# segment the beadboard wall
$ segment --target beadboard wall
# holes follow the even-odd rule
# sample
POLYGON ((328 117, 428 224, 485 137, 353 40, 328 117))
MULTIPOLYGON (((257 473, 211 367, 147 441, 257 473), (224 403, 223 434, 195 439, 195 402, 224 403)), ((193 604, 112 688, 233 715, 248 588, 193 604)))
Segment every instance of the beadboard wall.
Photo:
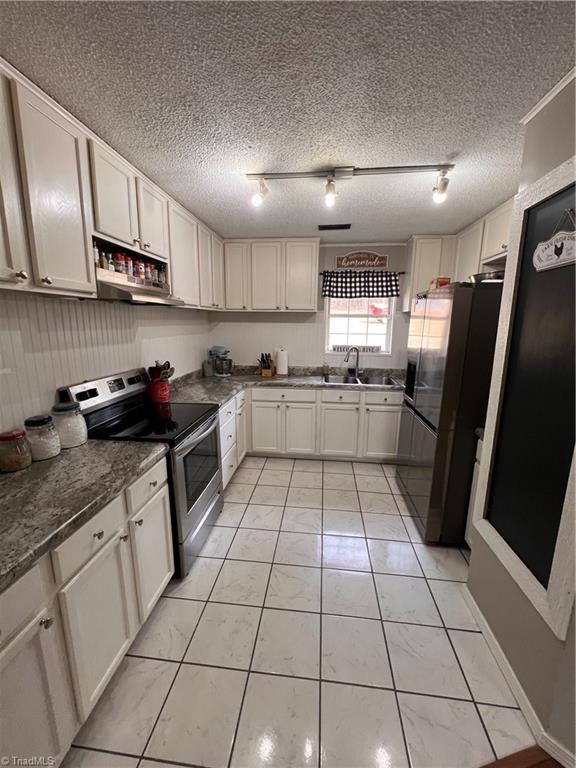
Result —
POLYGON ((199 369, 206 354, 208 325, 206 313, 167 307, 137 306, 91 300, 71 300, 25 295, 4 291, 0 295, 0 432, 22 424, 25 417, 47 411, 53 403, 57 387, 153 363, 155 359, 170 360, 180 375, 199 369))

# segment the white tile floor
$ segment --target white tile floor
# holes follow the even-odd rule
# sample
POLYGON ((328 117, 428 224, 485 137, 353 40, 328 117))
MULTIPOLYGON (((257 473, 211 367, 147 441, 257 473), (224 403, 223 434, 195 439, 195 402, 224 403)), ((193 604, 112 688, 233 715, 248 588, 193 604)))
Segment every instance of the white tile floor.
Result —
POLYGON ((393 467, 379 464, 247 457, 226 491, 225 509, 187 579, 171 583, 81 732, 64 764, 65 768, 154 768, 171 765, 222 768, 476 768, 535 741, 461 594, 469 566, 462 551, 426 546, 393 467))

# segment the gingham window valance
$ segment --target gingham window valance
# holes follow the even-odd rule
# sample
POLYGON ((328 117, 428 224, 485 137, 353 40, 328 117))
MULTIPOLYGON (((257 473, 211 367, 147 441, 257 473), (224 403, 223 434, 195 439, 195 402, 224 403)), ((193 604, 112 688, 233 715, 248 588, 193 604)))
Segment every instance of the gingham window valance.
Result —
POLYGON ((349 269, 347 270, 331 270, 322 272, 322 296, 332 298, 381 298, 396 297, 400 295, 398 272, 379 270, 359 270, 349 269))

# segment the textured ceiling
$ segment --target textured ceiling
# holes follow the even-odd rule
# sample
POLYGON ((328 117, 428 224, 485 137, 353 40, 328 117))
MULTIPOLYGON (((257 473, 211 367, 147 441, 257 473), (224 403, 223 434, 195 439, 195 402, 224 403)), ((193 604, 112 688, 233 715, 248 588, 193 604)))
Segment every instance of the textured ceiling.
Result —
POLYGON ((318 223, 350 222, 352 231, 323 234, 324 242, 396 241, 413 233, 454 233, 516 192, 523 137, 518 121, 573 65, 573 2, 135 2, 92 2, 0 2, 0 53, 184 205, 224 236, 316 235, 318 223), (330 211, 321 203, 322 179, 272 182, 264 205, 256 211, 248 202, 255 185, 243 179, 242 172, 313 169, 341 165, 367 166, 429 163, 455 161, 448 201, 439 207, 430 200, 434 175, 363 177, 340 183, 336 207, 330 211))

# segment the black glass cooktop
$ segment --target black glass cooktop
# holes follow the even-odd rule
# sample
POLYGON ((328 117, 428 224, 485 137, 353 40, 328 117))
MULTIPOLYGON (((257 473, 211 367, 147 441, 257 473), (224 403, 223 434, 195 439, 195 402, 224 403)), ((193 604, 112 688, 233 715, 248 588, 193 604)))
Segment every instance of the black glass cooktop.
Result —
POLYGON ((90 438, 99 439, 162 442, 177 444, 202 424, 210 416, 218 411, 218 405, 209 403, 172 403, 152 404, 140 399, 136 401, 126 401, 105 407, 86 416, 90 438))

